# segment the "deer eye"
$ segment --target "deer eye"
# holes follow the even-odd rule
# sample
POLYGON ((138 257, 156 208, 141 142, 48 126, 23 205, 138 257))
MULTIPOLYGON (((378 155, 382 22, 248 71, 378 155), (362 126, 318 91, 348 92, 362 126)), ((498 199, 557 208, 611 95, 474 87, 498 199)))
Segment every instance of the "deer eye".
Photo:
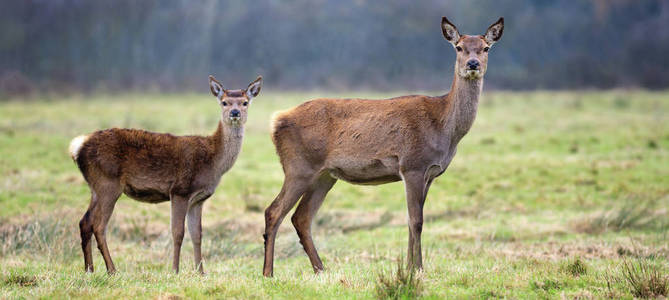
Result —
POLYGON ((488 52, 489 51, 489 47, 484 47, 483 50, 484 52, 488 52))
POLYGON ((243 101, 243 106, 247 106, 248 104, 248 103, 246 100, 244 103, 243 101))
POLYGON ((458 46, 456 46, 456 50, 459 52, 461 52, 463 50, 462 47, 458 46))
POLYGON ((221 102, 223 106, 227 106, 229 104, 225 101, 223 101, 221 102))

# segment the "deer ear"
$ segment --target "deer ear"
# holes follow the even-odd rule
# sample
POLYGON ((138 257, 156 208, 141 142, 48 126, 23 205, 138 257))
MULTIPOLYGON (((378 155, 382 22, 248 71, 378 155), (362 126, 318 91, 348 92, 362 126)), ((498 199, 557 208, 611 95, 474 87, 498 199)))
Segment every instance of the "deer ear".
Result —
POLYGON ((262 83, 262 76, 258 76, 254 81, 250 83, 246 90, 246 93, 249 99, 256 97, 259 93, 261 89, 262 83))
POLYGON ((223 95, 224 90, 220 82, 215 79, 214 76, 210 75, 209 76, 209 83, 210 89, 213 95, 219 98, 223 95))
POLYGON ((442 17, 441 25, 442 31, 442 33, 446 40, 447 40, 451 43, 454 44, 460 39, 460 35, 455 25, 452 24, 446 17, 442 17))
POLYGON ((498 41, 502 36, 504 27, 504 19, 502 16, 498 21, 490 26, 487 30, 484 36, 484 39, 488 45, 491 45, 498 41))

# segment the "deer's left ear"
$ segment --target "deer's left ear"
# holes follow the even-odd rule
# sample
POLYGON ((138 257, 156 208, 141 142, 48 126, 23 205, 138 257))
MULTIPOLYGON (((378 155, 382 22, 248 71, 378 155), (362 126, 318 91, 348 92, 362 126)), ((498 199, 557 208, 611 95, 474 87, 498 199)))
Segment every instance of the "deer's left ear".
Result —
POLYGON ((258 76, 254 81, 250 83, 246 90, 246 93, 249 99, 256 97, 259 93, 261 89, 262 83, 262 76, 258 76))
POLYGON ((502 36, 504 27, 504 19, 502 16, 498 21, 490 26, 487 30, 484 36, 484 39, 488 45, 491 45, 498 41, 502 36))

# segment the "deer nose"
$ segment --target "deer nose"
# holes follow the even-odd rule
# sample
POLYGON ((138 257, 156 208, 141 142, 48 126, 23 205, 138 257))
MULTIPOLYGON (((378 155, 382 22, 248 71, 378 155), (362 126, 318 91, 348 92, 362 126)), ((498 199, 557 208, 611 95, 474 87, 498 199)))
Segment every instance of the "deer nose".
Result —
POLYGON ((467 68, 470 70, 478 70, 480 65, 479 61, 477 60, 472 59, 467 62, 467 68))
POLYGON ((233 109, 232 111, 231 109, 230 116, 232 118, 236 118, 240 117, 240 111, 237 109, 233 109))

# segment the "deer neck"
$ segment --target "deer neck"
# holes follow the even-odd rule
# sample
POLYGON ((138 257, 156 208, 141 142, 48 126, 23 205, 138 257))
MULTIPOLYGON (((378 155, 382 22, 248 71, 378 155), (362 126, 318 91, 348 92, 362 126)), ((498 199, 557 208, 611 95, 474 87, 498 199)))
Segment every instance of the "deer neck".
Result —
POLYGON ((477 111, 479 99, 483 84, 483 79, 465 79, 455 74, 451 90, 448 96, 452 102, 452 109, 448 112, 451 114, 447 119, 453 120, 454 124, 453 128, 457 141, 464 136, 470 129, 475 119, 477 111))
POLYGON ((221 175, 232 167, 241 149, 244 130, 243 126, 238 126, 234 127, 227 124, 223 124, 223 121, 219 121, 218 127, 212 137, 214 146, 213 165, 216 171, 216 173, 221 175))

